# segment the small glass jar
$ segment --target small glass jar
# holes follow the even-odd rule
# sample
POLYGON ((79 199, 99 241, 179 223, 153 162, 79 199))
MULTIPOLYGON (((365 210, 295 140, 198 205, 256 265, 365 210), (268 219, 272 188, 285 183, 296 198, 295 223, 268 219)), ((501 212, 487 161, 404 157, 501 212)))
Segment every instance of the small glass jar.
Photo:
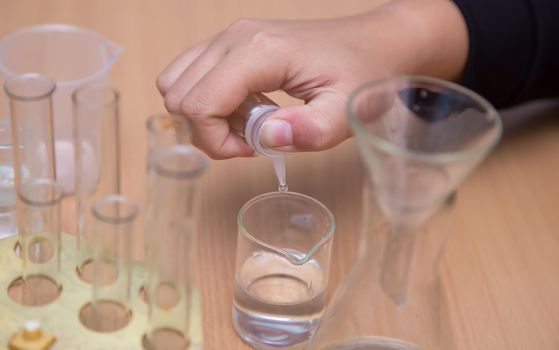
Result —
POLYGON ((239 106, 231 116, 229 120, 231 128, 244 137, 247 144, 257 153, 271 159, 273 163, 274 170, 278 179, 279 185, 279 191, 286 192, 288 189, 286 182, 285 164, 284 153, 269 148, 261 143, 261 133, 262 127, 267 119, 272 113, 280 108, 276 103, 261 93, 249 95, 239 106))

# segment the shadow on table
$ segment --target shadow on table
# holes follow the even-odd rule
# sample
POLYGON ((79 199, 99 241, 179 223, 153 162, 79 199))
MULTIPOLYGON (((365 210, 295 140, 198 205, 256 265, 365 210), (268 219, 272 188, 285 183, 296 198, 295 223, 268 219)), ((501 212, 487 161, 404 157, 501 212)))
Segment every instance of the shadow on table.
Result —
POLYGON ((545 99, 524 104, 508 109, 500 110, 504 126, 504 136, 508 138, 511 137, 528 132, 534 132, 540 129, 549 127, 553 125, 559 125, 559 99, 545 99))

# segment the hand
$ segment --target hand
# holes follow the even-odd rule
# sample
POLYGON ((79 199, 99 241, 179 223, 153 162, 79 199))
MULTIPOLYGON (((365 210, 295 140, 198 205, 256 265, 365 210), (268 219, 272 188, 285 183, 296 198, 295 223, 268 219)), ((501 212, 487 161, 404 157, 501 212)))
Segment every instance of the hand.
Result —
POLYGON ((365 81, 395 74, 427 74, 447 78, 457 78, 465 61, 467 46, 466 30, 459 12, 449 0, 395 0, 364 14, 344 18, 302 21, 264 20, 239 20, 222 32, 198 44, 179 55, 157 78, 157 86, 164 98, 166 107, 170 112, 183 114, 192 121, 194 144, 216 159, 252 155, 252 151, 240 136, 230 129, 227 118, 250 93, 283 90, 293 97, 304 100, 306 105, 284 107, 273 113, 263 126, 261 140, 266 146, 285 151, 317 151, 332 147, 349 137, 350 131, 345 119, 344 108, 350 92, 365 81), (443 30, 446 25, 453 30, 443 30))

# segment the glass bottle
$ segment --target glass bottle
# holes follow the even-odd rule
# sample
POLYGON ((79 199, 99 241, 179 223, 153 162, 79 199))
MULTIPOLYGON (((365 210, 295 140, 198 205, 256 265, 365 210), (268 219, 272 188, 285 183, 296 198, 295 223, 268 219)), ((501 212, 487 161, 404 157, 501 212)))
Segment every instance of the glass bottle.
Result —
POLYGON ((359 244, 358 257, 348 276, 338 289, 307 349, 349 349, 406 350, 410 349, 449 350, 455 347, 446 299, 437 268, 446 237, 451 231, 450 207, 455 189, 497 143, 502 133, 502 126, 496 110, 480 96, 458 85, 434 79, 419 77, 395 77, 363 85, 350 96, 348 111, 349 122, 356 136, 361 154, 369 173, 367 190, 363 202, 364 232, 359 244))
POLYGON ((273 163, 274 170, 278 179, 280 191, 288 191, 286 180, 285 163, 284 154, 271 149, 262 144, 260 140, 260 134, 262 126, 271 113, 279 109, 278 105, 266 96, 260 93, 249 95, 230 117, 229 121, 231 128, 241 135, 252 149, 256 152, 271 159, 273 163))

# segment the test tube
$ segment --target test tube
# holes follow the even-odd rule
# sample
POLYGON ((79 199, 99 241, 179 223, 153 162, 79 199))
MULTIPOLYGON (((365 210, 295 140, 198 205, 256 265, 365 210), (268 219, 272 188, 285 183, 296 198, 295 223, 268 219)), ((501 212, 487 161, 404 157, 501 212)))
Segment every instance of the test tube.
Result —
MULTIPOLYGON (((145 123, 147 134, 147 178, 150 178, 152 170, 154 171, 153 165, 156 155, 177 145, 190 143, 190 122, 184 117, 172 114, 164 113, 159 113, 150 116, 145 123)), ((151 245, 149 241, 150 237, 146 229, 144 237, 144 256, 148 256, 151 245)), ((146 189, 146 203, 151 203, 152 192, 159 190, 156 187, 149 184, 146 189)), ((147 282, 148 277, 146 273, 145 279, 142 285, 142 297, 147 300, 147 291, 148 287, 147 282)))
POLYGON ((190 122, 184 117, 172 114, 164 113, 158 113, 149 117, 146 122, 147 137, 148 171, 152 160, 157 152, 179 144, 190 144, 190 122))
POLYGON ((17 190, 22 180, 30 178, 34 179, 41 178, 56 181, 52 110, 52 95, 55 89, 55 83, 50 79, 39 74, 30 73, 11 77, 5 81, 4 88, 9 100, 12 131, 12 143, 18 147, 13 147, 15 181, 17 190))
POLYGON ((63 195, 63 187, 52 180, 41 178, 39 179, 27 179, 21 183, 18 192, 18 197, 20 202, 17 215, 21 218, 19 227, 20 237, 20 253, 23 264, 23 273, 21 281, 23 305, 36 306, 48 304, 57 298, 61 290, 60 275, 60 254, 61 250, 60 241, 60 205, 63 195))
POLYGON ((36 306, 51 302, 59 295, 60 289, 59 275, 60 267, 60 232, 59 228, 60 204, 63 195, 62 190, 56 182, 52 111, 52 94, 56 87, 52 80, 39 74, 24 74, 10 77, 5 81, 4 89, 9 99, 11 122, 16 197, 17 219, 19 238, 19 252, 22 262, 22 276, 9 285, 9 293, 14 300, 23 304, 36 306))
POLYGON ((193 146, 177 145, 159 152, 154 159, 149 178, 149 188, 153 189, 148 203, 146 217, 146 234, 150 243, 147 260, 148 277, 148 328, 146 333, 147 349, 183 349, 189 345, 189 322, 196 264, 196 221, 195 217, 198 180, 207 167, 207 158, 193 146))
POLYGON ((76 206, 76 230, 78 234, 77 241, 77 270, 81 278, 87 282, 91 282, 92 277, 91 264, 93 249, 93 224, 94 220, 91 208, 93 201, 104 196, 115 194, 120 194, 120 156, 119 133, 119 114, 118 110, 119 94, 115 89, 97 85, 86 85, 77 89, 72 96, 74 109, 74 139, 76 206))
POLYGON ((93 253, 91 262, 92 274, 92 295, 91 302, 82 307, 80 314, 80 320, 87 327, 98 332, 110 332, 118 330, 127 325, 132 316, 131 305, 131 282, 132 250, 134 227, 138 212, 138 206, 133 200, 121 195, 109 195, 95 200, 90 207, 94 218, 93 229, 93 253))

